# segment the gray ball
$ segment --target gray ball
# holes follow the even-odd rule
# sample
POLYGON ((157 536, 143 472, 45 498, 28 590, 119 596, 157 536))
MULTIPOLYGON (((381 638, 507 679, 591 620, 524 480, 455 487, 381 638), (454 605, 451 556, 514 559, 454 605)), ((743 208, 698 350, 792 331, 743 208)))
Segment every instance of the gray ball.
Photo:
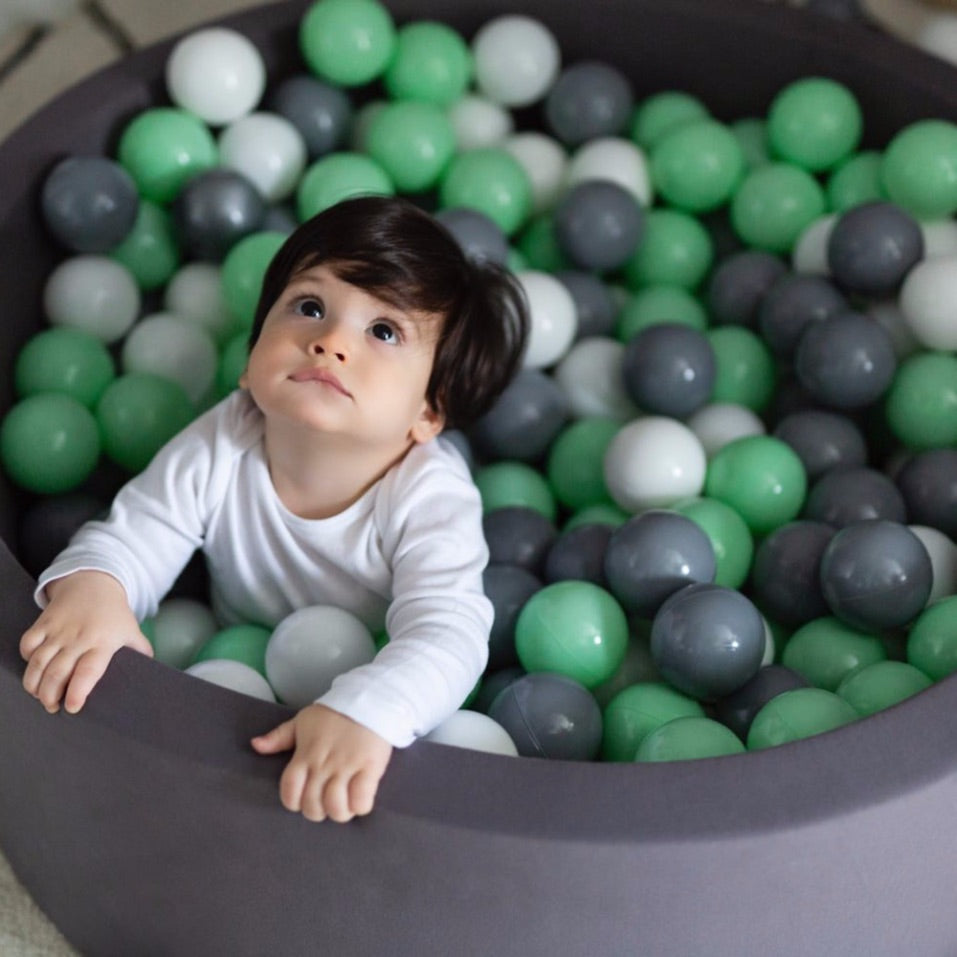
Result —
POLYGON ((905 501, 910 522, 935 528, 943 532, 952 538, 957 540, 957 449, 940 448, 917 453, 906 462, 896 476, 896 481, 905 501))
POLYGON ((803 332, 808 325, 833 317, 847 311, 849 307, 845 297, 832 283, 822 277, 794 274, 788 274, 777 280, 767 292, 761 302, 758 313, 758 327, 761 335, 772 352, 781 357, 789 358, 796 348, 803 332))
POLYGON ((518 659, 515 643, 515 626, 521 610, 529 599, 542 588, 542 582, 525 568, 509 565, 489 564, 483 575, 483 585, 486 596, 493 605, 494 615, 489 641, 489 656, 487 670, 494 671, 517 665, 518 659))
POLYGON ((605 555, 613 530, 611 525, 590 523, 576 526, 562 533, 552 545, 546 558, 544 569, 545 580, 550 583, 566 580, 584 580, 603 587, 607 585, 604 570, 605 555))
POLYGON ((604 180, 588 180, 574 186, 566 192, 555 208, 553 220, 556 240, 560 249, 571 263, 581 269, 605 272, 622 266, 633 254, 640 240, 644 227, 644 215, 634 195, 616 183, 604 180))
POLYGON ((740 325, 753 329, 757 326, 759 308, 765 296, 776 281, 787 274, 787 268, 780 258, 768 252, 756 250, 746 250, 729 255, 719 263, 712 274, 707 287, 706 300, 709 312, 714 323, 740 325))
POLYGON ((804 518, 826 523, 837 528, 870 519, 882 519, 902 523, 906 522, 906 509, 903 496, 893 481, 884 473, 872 468, 858 467, 830 471, 819 478, 810 488, 803 509, 804 518))
POLYGON ((44 181, 41 193, 41 208, 45 223, 57 240, 71 251, 90 254, 107 252, 121 242, 134 226, 139 211, 139 197, 133 178, 115 161, 99 156, 77 156, 64 159, 55 166, 44 181))
POLYGON ((867 463, 868 453, 866 441, 860 428, 848 417, 839 413, 816 409, 808 409, 789 414, 779 421, 773 431, 773 436, 785 442, 796 452, 805 468, 809 481, 813 481, 832 469, 863 466, 867 463))
POLYGON ((679 690, 697 699, 710 700, 728 695, 739 689, 757 673, 763 657, 766 639, 763 619, 751 601, 738 591, 713 584, 690 584, 673 595, 661 606, 652 623, 650 643, 652 657, 662 677, 679 690))
POLYGON ((798 673, 782 665, 773 664, 761 668, 753 677, 734 693, 715 702, 713 706, 715 718, 728 727, 745 742, 753 719, 763 706, 775 697, 784 692, 807 686, 808 682, 798 673))
POLYGON ((489 550, 491 563, 504 564, 522 567, 538 575, 543 569, 547 556, 557 537, 557 530, 550 520, 537 510, 522 506, 508 506, 487 511, 483 517, 483 531, 489 550))
POLYGON ((633 95, 630 83, 623 73, 605 63, 594 61, 585 61, 564 69, 548 94, 545 103, 545 115, 548 126, 558 139, 569 146, 578 145, 592 138, 619 135, 630 121, 633 105, 633 95))
POLYGON ((344 144, 350 132, 353 118, 353 108, 349 97, 343 90, 325 83, 309 75, 296 75, 280 83, 271 94, 267 102, 270 109, 288 119, 303 136, 310 158, 314 159, 332 152, 344 144))
POLYGON ((436 218, 453 236, 467 258, 477 262, 489 262, 505 266, 509 255, 509 246, 507 238, 501 228, 488 216, 476 210, 459 207, 444 209, 436 213, 436 218))
POLYGON ((619 311, 611 290, 600 278, 589 272, 573 270, 563 270, 554 275, 572 295, 578 319, 576 339, 599 336, 613 336, 619 311))
POLYGON ((602 714, 596 699, 585 687, 570 678, 554 673, 537 672, 528 674, 510 683, 496 696, 488 711, 489 716, 503 726, 512 738, 520 755, 555 759, 589 761, 597 758, 602 738, 602 714))

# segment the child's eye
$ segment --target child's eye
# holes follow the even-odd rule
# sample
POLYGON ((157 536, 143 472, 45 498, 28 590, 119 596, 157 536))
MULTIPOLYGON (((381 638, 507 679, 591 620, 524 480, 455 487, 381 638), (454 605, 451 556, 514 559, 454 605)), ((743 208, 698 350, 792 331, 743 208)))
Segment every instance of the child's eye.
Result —
POLYGON ((306 298, 297 302, 295 307, 297 312, 308 317, 320 319, 324 317, 325 313, 323 304, 318 300, 311 298, 306 298))
POLYGON ((377 321, 372 325, 370 331, 374 338, 389 344, 397 344, 401 341, 398 332, 391 324, 383 321, 377 321))

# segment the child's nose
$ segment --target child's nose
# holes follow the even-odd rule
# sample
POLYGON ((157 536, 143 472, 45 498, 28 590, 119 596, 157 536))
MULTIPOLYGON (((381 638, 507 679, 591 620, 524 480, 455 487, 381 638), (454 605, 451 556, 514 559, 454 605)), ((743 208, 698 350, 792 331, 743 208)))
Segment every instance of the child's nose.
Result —
POLYGON ((308 346, 309 352, 314 355, 328 355, 343 363, 347 361, 348 349, 344 332, 330 323, 328 326, 324 325, 312 338, 308 346))

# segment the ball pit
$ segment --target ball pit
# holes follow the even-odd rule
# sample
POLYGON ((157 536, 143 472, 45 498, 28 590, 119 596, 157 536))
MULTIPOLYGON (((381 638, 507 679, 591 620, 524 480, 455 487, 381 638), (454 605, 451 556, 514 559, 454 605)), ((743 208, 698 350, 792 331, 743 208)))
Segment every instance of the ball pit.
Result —
MULTIPOLYGON (((0 570, 6 594, 0 676, 0 756, 7 770, 0 798, 0 842, 21 879, 70 940, 86 952, 313 952, 318 945, 332 953, 579 953, 597 950, 661 953, 947 953, 957 937, 948 903, 957 867, 940 837, 954 800, 955 731, 944 717, 955 704, 953 682, 946 679, 892 709, 851 724, 840 699, 811 694, 819 713, 800 712, 801 723, 839 730, 776 748, 700 762, 595 765, 581 761, 516 760, 423 743, 395 756, 374 816, 354 827, 310 826, 283 813, 275 797, 281 761, 254 757, 245 742, 289 711, 209 685, 132 654, 119 654, 98 693, 80 716, 49 718, 20 691, 16 638, 34 615, 29 577, 4 548, 0 570), (815 914, 797 939, 789 936, 787 914, 797 901, 815 914), (726 894, 728 872, 735 874, 736 894, 726 894)), ((562 71, 544 53, 528 83, 540 91, 572 64, 599 57, 625 72, 636 91, 687 90, 727 121, 764 114, 784 83, 811 74, 829 76, 855 89, 864 119, 864 146, 885 145, 912 120, 953 115, 953 71, 881 37, 762 4, 680 1, 666 6, 611 0, 589 21, 543 0, 526 0, 508 9, 541 18, 561 41, 562 71)), ((47 278, 63 255, 40 225, 37 211, 42 173, 67 156, 115 150, 120 123, 159 106, 169 43, 138 54, 53 102, 0 149, 11 188, 0 201, 8 269, 0 294, 10 324, 0 343, 2 367, 11 371, 20 348, 40 326, 40 303, 47 278)), ((657 209, 645 217, 646 250, 625 264, 626 276, 694 290, 709 269, 704 229, 694 214, 657 209)), ((777 249, 819 214, 821 200, 808 179, 774 170, 751 183, 735 213, 743 231, 766 249, 777 249), (800 213, 768 210, 767 180, 792 186, 800 213)), ((926 391, 897 396, 890 426, 899 436, 928 449, 954 441, 949 360, 930 384, 919 367, 910 374, 926 391), (919 430, 913 410, 926 401, 943 407, 919 430)), ((306 3, 298 2, 236 16, 227 22, 251 39, 276 75, 289 68, 306 3)), ((163 165, 146 129, 123 145, 144 194, 164 203, 183 185, 163 165)), ((400 0, 389 5, 398 22, 431 17, 447 20, 469 37, 501 8, 470 0, 450 11, 400 0)), ((485 475, 503 506, 520 494, 554 515, 556 504, 531 468, 506 462, 511 471, 485 475)), ((937 217, 952 213, 947 189, 926 190, 902 168, 894 188, 937 217)), ((209 168, 209 143, 195 125, 166 109, 154 119, 175 125, 192 145, 191 174, 209 168)), ((13 542, 25 494, 5 484, 0 487, 0 524, 5 542, 13 542)), ((484 210, 507 232, 534 199, 516 186, 505 205, 484 210)), ((650 151, 675 118, 643 114, 639 142, 650 151)), ((481 174, 516 183, 515 168, 496 153, 480 157, 481 174)), ((142 463, 144 422, 130 422, 124 462, 142 463)), ((818 142, 812 165, 834 164, 848 145, 818 142)), ((472 187, 475 170, 466 168, 447 189, 457 197, 472 187)), ((755 735, 764 744, 786 739, 768 718, 755 735)), ((540 345, 539 367, 550 365, 561 329, 540 345)), ((308 54, 322 74, 330 58, 318 40, 308 54)), ((769 506, 751 512, 752 532, 765 531, 769 506)), ((352 86, 368 76, 357 62, 355 73, 327 78, 352 86)), ((657 506, 657 488, 621 492, 657 506)), ((946 322, 932 315, 921 328, 928 341, 946 322)), ((394 41, 379 25, 373 56, 394 41)), ((938 125, 918 129, 923 143, 942 136, 938 125)), ((694 206, 706 201, 677 189, 674 198, 694 206)), ((341 175, 378 176, 369 164, 341 175)), ((310 210, 330 201, 324 194, 307 197, 310 210)), ((671 502, 701 491, 698 479, 671 502)), ((173 398, 163 427, 183 404, 173 398)), ((128 313, 114 315, 116 339, 128 313)), ((109 489, 110 474, 92 479, 109 489)), ((4 409, 14 400, 5 383, 4 409)))

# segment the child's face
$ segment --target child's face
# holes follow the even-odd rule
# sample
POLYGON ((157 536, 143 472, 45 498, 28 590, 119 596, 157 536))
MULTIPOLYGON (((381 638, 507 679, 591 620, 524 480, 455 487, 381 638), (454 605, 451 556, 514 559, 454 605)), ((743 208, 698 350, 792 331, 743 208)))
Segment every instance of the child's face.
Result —
POLYGON ((405 312, 338 278, 327 266, 319 265, 295 274, 268 313, 241 380, 264 415, 280 417, 321 433, 336 433, 367 444, 402 445, 430 440, 442 427, 441 417, 432 411, 425 397, 442 320, 436 315, 405 312))

